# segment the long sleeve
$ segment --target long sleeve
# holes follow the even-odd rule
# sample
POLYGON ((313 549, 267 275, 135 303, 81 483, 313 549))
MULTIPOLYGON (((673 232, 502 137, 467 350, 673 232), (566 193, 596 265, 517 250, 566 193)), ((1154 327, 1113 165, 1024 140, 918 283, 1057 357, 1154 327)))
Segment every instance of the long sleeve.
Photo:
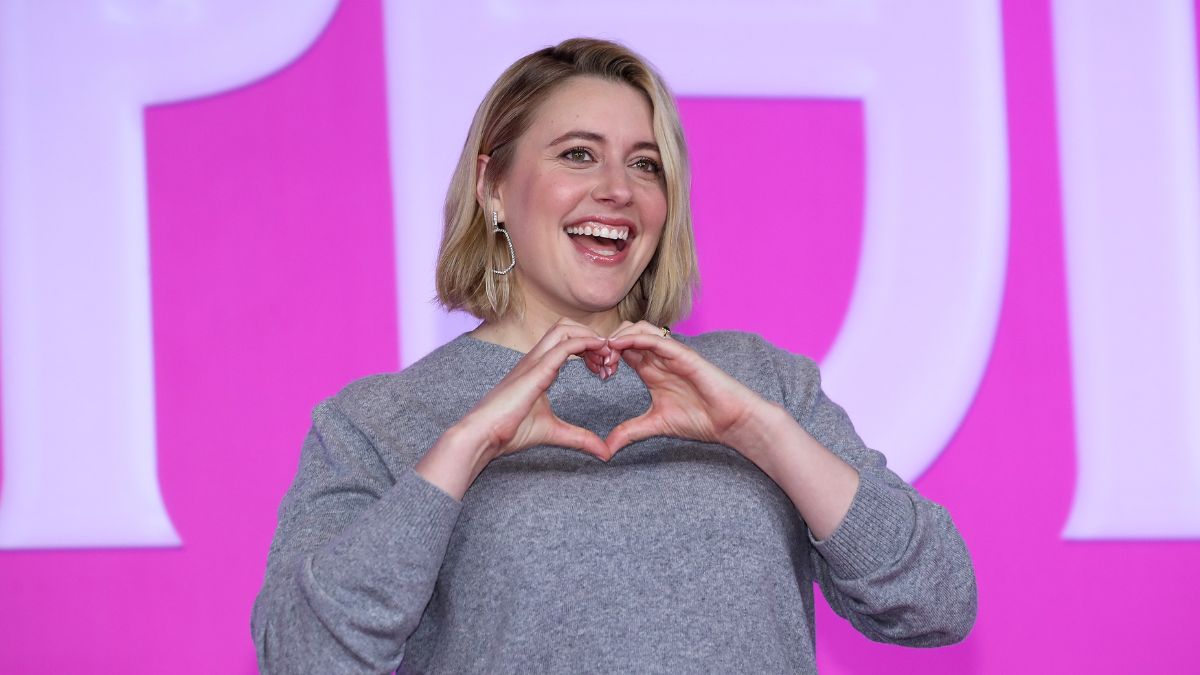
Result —
POLYGON ((265 580, 254 607, 252 631, 261 670, 267 673, 316 672, 324 673, 391 672, 400 664, 406 639, 414 631, 431 596, 461 504, 419 476, 409 466, 391 471, 368 436, 341 411, 334 400, 320 404, 313 413, 314 424, 303 446, 300 469, 281 506, 277 531, 271 546, 265 580))
MULTIPOLYGON (((860 489, 846 518, 827 540, 813 543, 788 496, 750 461, 725 446, 658 437, 634 443, 605 464, 577 451, 545 445, 497 459, 480 475, 460 503, 418 476, 411 468, 436 439, 512 369, 520 354, 463 335, 400 373, 365 378, 316 408, 296 479, 283 501, 263 587, 251 623, 261 668, 266 673, 390 672, 401 664, 412 672, 815 672, 812 582, 818 582, 834 608, 872 639, 915 645, 950 643, 968 632, 975 613, 975 590, 970 561, 950 518, 888 470, 882 456, 864 446, 842 411, 822 394, 816 366, 743 333, 717 333, 683 340, 761 394, 786 407, 813 436, 860 471, 860 489)), ((629 367, 601 382, 578 360, 564 365, 547 395, 554 412, 601 435, 646 410, 651 400, 644 384, 629 367)))
POLYGON ((817 368, 811 361, 771 347, 784 387, 785 406, 813 437, 860 472, 859 488, 841 525, 826 539, 818 542, 810 536, 813 562, 820 587, 831 607, 871 640, 914 646, 939 646, 963 640, 975 622, 977 606, 977 590, 972 563, 961 536, 944 508, 924 498, 886 466, 885 456, 865 446, 844 411, 823 393, 817 368))

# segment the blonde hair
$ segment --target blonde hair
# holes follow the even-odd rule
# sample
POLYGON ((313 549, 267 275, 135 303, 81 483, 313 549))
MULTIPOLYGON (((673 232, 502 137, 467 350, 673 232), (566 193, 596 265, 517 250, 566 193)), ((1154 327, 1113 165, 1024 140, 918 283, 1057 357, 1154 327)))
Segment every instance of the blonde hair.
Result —
POLYGON ((488 193, 507 175, 514 157, 516 140, 528 129, 536 111, 556 87, 575 76, 593 76, 630 85, 645 94, 653 110, 653 129, 662 162, 667 201, 667 216, 658 248, 644 271, 617 308, 622 319, 668 325, 685 316, 690 309, 692 292, 698 278, 689 196, 690 173, 684 136, 674 100, 661 78, 643 58, 619 44, 598 39, 574 38, 525 56, 509 67, 490 89, 475 114, 447 194, 444 209, 444 232, 437 263, 437 298, 446 309, 462 309, 486 321, 497 320, 511 310, 521 311, 521 299, 512 275, 496 275, 491 270, 505 268, 509 262, 507 244, 492 233, 490 217, 477 202, 478 156, 489 155, 485 176, 488 193))

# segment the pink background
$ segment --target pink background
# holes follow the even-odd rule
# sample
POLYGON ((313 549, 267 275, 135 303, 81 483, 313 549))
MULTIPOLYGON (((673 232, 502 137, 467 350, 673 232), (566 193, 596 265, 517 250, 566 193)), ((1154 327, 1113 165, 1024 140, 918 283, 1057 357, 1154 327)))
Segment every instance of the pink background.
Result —
MULTIPOLYGON (((381 12, 377 2, 345 2, 319 41, 292 66, 260 82, 225 95, 146 110, 160 478, 168 510, 185 544, 179 549, 0 552, 0 672, 249 673, 255 670, 248 625, 280 499, 294 472, 312 406, 354 378, 398 366, 381 12)), ((963 644, 939 650, 909 650, 870 643, 824 607, 818 619, 818 653, 824 673, 1200 672, 1185 648, 1197 632, 1192 609, 1200 604, 1200 542, 1067 542, 1060 538, 1071 501, 1075 469, 1049 6, 1035 0, 1004 3, 1011 198, 1010 253, 1004 303, 994 351, 976 399, 954 440, 916 486, 951 510, 975 558, 980 590, 979 624, 963 644)), ((703 277, 701 300, 683 332, 729 327, 756 331, 782 346, 821 358, 840 327, 853 284, 863 213, 862 108, 855 101, 685 100, 680 102, 694 157, 696 218, 703 277)))

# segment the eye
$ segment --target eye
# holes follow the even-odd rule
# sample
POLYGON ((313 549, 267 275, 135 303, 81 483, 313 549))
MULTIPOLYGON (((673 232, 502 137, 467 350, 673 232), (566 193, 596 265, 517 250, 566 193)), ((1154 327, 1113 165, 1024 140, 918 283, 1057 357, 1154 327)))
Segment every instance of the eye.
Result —
POLYGON ((591 151, 583 147, 575 147, 567 150, 560 155, 560 157, 570 162, 577 163, 582 163, 592 161, 593 157, 591 151))
POLYGON ((635 160, 630 166, 636 169, 652 174, 657 175, 662 172, 662 165, 657 161, 646 157, 642 157, 635 160))

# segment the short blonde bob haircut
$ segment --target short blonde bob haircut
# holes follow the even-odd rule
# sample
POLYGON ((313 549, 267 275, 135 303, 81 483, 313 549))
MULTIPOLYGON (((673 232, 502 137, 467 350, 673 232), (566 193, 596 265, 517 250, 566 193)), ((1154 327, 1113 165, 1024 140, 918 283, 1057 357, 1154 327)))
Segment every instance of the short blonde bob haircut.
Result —
MULTIPOLYGON (((437 263, 437 299, 447 309, 462 309, 488 322, 502 318, 509 310, 522 311, 523 305, 512 276, 492 273, 509 265, 509 252, 503 237, 497 236, 477 199, 477 157, 488 154, 485 191, 490 195, 511 169, 517 140, 529 127, 538 108, 558 86, 575 76, 590 76, 627 84, 644 93, 653 111, 653 130, 662 161, 668 212, 657 251, 617 309, 623 321, 646 320, 657 325, 670 325, 687 314, 698 276, 689 198, 690 173, 684 136, 675 103, 663 80, 644 59, 621 45, 597 39, 575 38, 527 55, 510 66, 493 85, 476 112, 445 200, 443 237, 437 263)), ((518 267, 538 261, 518 260, 518 267)))

